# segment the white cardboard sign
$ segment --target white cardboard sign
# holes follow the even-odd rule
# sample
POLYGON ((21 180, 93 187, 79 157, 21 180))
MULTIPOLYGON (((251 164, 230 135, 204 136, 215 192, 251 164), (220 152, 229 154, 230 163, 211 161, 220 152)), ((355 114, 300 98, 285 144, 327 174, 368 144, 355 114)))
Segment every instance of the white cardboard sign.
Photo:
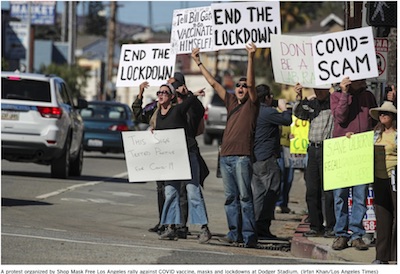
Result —
POLYGON ((128 172, 129 182, 142 182, 164 180, 191 180, 191 171, 185 136, 184 129, 173 129, 169 130, 147 131, 132 131, 122 132, 123 141, 125 156, 128 172))
POLYGON ((173 15, 171 34, 171 47, 172 53, 179 54, 184 54, 191 53, 193 48, 200 48, 201 52, 213 51, 213 41, 212 37, 213 33, 212 31, 213 27, 212 13, 211 6, 207 6, 203 7, 199 7, 195 8, 174 10, 173 15))
POLYGON ((266 48, 270 47, 270 42, 271 34, 281 34, 280 7, 279 2, 273 1, 264 1, 262 2, 239 2, 241 3, 228 2, 210 5, 213 11, 213 16, 214 24, 213 28, 214 36, 214 50, 227 49, 244 49, 247 44, 253 42, 259 48, 266 48))
POLYGON ((148 81, 150 86, 155 86, 163 84, 171 77, 173 77, 176 58, 176 55, 171 52, 170 43, 162 43, 158 44, 122 44, 116 84, 117 87, 126 87, 139 86, 143 81, 148 81))
POLYGON ((312 42, 314 58, 314 63, 315 81, 317 85, 339 83, 344 77, 348 77, 352 80, 355 80, 378 77, 378 73, 373 34, 372 27, 365 27, 339 32, 326 34, 312 37, 312 42))
POLYGON ((314 65, 311 36, 276 35, 271 35, 271 55, 275 82, 294 86, 299 82, 303 87, 312 88, 330 88, 332 85, 326 85, 320 86, 315 84, 314 65))

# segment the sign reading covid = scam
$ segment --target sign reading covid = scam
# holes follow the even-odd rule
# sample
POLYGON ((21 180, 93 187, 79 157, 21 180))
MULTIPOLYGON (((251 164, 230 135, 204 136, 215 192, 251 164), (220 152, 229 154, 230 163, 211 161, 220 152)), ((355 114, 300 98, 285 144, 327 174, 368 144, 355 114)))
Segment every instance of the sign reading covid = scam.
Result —
POLYGON ((176 55, 171 52, 170 43, 164 43, 160 44, 122 44, 116 84, 117 87, 126 87, 139 86, 142 82, 147 81, 151 86, 155 86, 163 84, 174 75, 174 68, 176 59, 176 55))
POLYGON ((371 27, 365 27, 339 32, 326 34, 312 37, 312 42, 314 58, 314 65, 315 81, 317 85, 339 83, 345 77, 349 77, 351 80, 355 80, 378 77, 378 73, 372 29, 371 27))
POLYGON ((213 12, 213 17, 214 23, 213 27, 214 37, 214 50, 225 49, 244 49, 247 44, 253 42, 259 48, 270 48, 270 42, 271 34, 281 34, 280 5, 278 1, 264 1, 262 2, 243 2, 237 3, 229 2, 211 5, 213 12))
POLYGON ((171 33, 171 44, 172 52, 176 54, 182 54, 191 53, 193 48, 200 48, 201 52, 213 51, 213 46, 212 37, 213 33, 212 30, 213 26, 211 6, 204 7, 200 7, 187 9, 174 10, 171 33))
POLYGON ((185 134, 183 129, 172 129, 173 130, 143 131, 132 131, 122 132, 123 141, 125 156, 128 172, 129 182, 141 182, 163 180, 191 180, 191 171, 186 142, 185 134))

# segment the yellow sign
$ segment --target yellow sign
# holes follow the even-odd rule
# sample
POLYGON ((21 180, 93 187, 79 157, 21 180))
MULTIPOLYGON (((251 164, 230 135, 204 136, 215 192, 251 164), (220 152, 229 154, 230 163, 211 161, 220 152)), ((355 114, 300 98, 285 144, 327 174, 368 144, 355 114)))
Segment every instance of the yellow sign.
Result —
POLYGON ((310 122, 307 120, 302 120, 292 115, 292 121, 293 121, 290 127, 291 127, 291 133, 293 137, 290 141, 290 153, 293 154, 307 154, 307 149, 309 141, 308 138, 309 128, 310 122))
POLYGON ((369 131, 369 132, 351 135, 351 138, 343 137, 328 139, 323 142, 323 172, 324 190, 329 190, 371 183, 374 179, 374 152, 373 131, 369 131))

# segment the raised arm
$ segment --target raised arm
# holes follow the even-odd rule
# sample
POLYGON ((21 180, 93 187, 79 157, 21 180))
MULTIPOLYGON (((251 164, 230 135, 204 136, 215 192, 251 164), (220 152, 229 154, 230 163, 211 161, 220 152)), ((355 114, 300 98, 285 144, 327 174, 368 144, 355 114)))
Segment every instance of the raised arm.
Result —
POLYGON ((225 88, 219 83, 215 79, 205 67, 202 63, 199 56, 200 50, 199 48, 194 48, 192 51, 192 55, 191 53, 192 58, 198 66, 202 74, 211 86, 217 93, 222 100, 225 100, 225 96, 226 92, 225 88))
POLYGON ((250 99, 252 102, 256 102, 257 98, 257 95, 255 87, 255 83, 254 66, 254 58, 255 52, 257 48, 254 43, 249 44, 251 45, 246 45, 246 49, 248 53, 248 57, 247 76, 247 82, 249 95, 250 99))

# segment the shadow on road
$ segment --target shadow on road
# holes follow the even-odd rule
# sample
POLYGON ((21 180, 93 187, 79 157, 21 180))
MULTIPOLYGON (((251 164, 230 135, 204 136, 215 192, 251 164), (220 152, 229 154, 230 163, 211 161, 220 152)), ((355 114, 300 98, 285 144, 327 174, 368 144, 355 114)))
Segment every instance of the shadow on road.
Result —
POLYGON ((2 198, 2 206, 6 206, 10 207, 15 206, 38 206, 49 205, 53 205, 50 203, 42 202, 38 201, 28 200, 12 199, 8 198, 2 198))

